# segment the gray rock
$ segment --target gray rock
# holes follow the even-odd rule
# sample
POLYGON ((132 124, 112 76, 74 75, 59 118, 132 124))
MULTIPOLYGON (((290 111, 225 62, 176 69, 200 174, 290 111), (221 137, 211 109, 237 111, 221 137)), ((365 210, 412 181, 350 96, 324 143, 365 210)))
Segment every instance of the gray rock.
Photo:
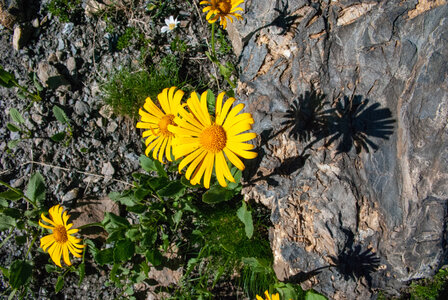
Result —
POLYGON ((71 74, 72 72, 72 74, 76 72, 77 68, 76 59, 73 57, 69 57, 67 60, 66 64, 67 68, 68 69, 71 74))
POLYGON ((13 47, 16 51, 20 50, 28 41, 31 35, 31 29, 29 26, 24 25, 15 27, 12 41, 13 47))
POLYGON ((77 100, 74 107, 74 110, 77 115, 88 115, 90 111, 90 108, 88 104, 80 100, 77 100))
POLYGON ((427 9, 416 9, 414 2, 398 5, 393 1, 292 1, 249 1, 244 4, 246 13, 244 22, 229 23, 229 32, 233 30, 232 43, 241 47, 240 66, 242 72, 237 97, 255 117, 253 130, 258 133, 258 158, 246 162, 244 195, 247 199, 255 199, 271 208, 274 227, 271 232, 275 271, 279 279, 301 283, 304 288, 312 287, 331 298, 375 298, 375 290, 382 289, 392 295, 397 294, 404 283, 412 279, 431 276, 447 259, 446 239, 448 138, 446 123, 448 112, 448 92, 444 88, 448 74, 448 6, 433 4, 427 9))
POLYGON ((111 176, 115 174, 115 170, 110 162, 105 162, 107 163, 104 163, 102 168, 101 173, 102 174, 106 176, 111 176))
POLYGON ((62 198, 62 202, 69 202, 74 200, 78 197, 79 189, 80 188, 74 188, 66 193, 62 198))
POLYGON ((67 86, 71 85, 69 83, 62 74, 60 74, 56 67, 53 66, 46 62, 40 62, 38 65, 37 71, 37 75, 41 82, 48 87, 52 89, 55 89, 61 86, 67 86))
POLYGON ((111 121, 110 123, 109 121, 107 128, 107 132, 110 133, 115 132, 118 127, 118 125, 115 121, 111 121))
POLYGON ((68 35, 73 31, 74 27, 74 23, 70 23, 72 22, 68 23, 65 23, 62 31, 62 34, 67 35, 68 35))

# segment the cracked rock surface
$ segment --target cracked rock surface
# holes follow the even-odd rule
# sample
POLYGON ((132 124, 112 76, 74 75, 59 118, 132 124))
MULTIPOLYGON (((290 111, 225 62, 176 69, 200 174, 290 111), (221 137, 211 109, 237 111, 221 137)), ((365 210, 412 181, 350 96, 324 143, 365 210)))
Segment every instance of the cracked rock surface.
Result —
POLYGON ((254 131, 258 133, 258 158, 247 162, 244 193, 246 198, 261 202, 272 210, 271 244, 275 259, 275 269, 279 279, 301 283, 306 289, 311 287, 333 299, 372 298, 379 289, 395 296, 403 284, 412 279, 432 276, 447 260, 446 242, 448 133, 447 128, 448 102, 448 6, 446 1, 358 1, 354 0, 326 1, 287 0, 281 1, 248 1, 244 3, 245 21, 230 24, 228 31, 239 59, 241 73, 237 97, 255 117, 254 131))

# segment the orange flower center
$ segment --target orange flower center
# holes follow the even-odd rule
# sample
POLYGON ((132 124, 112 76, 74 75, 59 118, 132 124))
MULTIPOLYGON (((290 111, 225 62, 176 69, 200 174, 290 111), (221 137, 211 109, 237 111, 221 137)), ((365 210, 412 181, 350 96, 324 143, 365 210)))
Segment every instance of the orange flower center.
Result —
POLYGON ((174 121, 173 123, 174 117, 174 115, 170 114, 168 114, 161 118, 158 124, 161 134, 168 137, 170 136, 174 136, 174 134, 167 130, 168 125, 175 125, 174 121))
POLYGON ((224 129, 220 126, 215 124, 207 128, 201 133, 200 138, 200 143, 204 149, 210 152, 216 153, 222 151, 226 145, 227 139, 226 133, 224 129))
POLYGON ((53 230, 53 236, 56 242, 60 243, 64 243, 67 242, 68 239, 67 232, 64 226, 60 225, 57 225, 53 230))
POLYGON ((219 1, 218 5, 218 9, 222 14, 226 14, 230 13, 232 6, 230 2, 231 1, 225 0, 221 1, 219 1))

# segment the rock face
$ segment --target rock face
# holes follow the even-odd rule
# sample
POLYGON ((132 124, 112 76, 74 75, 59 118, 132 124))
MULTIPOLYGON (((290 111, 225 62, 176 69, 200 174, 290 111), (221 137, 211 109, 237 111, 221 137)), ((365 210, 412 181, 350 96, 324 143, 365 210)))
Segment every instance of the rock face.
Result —
POLYGON ((239 59, 241 71, 238 98, 255 117, 254 131, 258 133, 259 158, 247 162, 244 193, 246 198, 259 201, 272 209, 271 245, 275 255, 275 269, 279 279, 301 283, 306 288, 312 287, 333 299, 371 298, 380 289, 394 295, 406 281, 432 275, 447 261, 446 225, 448 190, 447 178, 448 144, 447 118, 448 114, 448 6, 445 1, 362 1, 350 0, 316 1, 294 0, 287 1, 247 0, 244 5, 244 21, 230 24, 228 30, 239 59))

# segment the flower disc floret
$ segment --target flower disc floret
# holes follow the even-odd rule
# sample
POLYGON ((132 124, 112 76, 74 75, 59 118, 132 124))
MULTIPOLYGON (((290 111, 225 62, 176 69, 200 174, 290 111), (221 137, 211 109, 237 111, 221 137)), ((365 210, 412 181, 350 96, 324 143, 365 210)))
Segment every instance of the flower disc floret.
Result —
POLYGON ((238 104, 232 108, 235 98, 229 98, 223 105, 224 92, 220 93, 217 98, 214 119, 209 115, 207 105, 207 92, 202 93, 200 100, 197 93, 193 92, 187 102, 188 112, 183 106, 179 110, 179 116, 173 119, 177 126, 169 125, 168 130, 174 133, 176 137, 174 142, 173 153, 176 159, 184 157, 179 165, 179 171, 186 167, 185 177, 194 185, 200 182, 203 176, 204 187, 209 188, 212 173, 214 169, 218 181, 221 186, 226 187, 228 181, 235 182, 227 163, 227 159, 240 170, 244 170, 244 165, 240 158, 252 159, 256 157, 258 153, 250 151, 255 146, 246 142, 256 137, 255 133, 246 131, 250 130, 254 121, 250 113, 240 113, 245 104, 238 104))
POLYGON ((225 30, 227 26, 227 19, 233 22, 233 17, 237 19, 242 20, 242 16, 238 13, 244 10, 238 5, 243 4, 244 0, 205 0, 200 2, 200 4, 208 5, 203 8, 203 12, 207 12, 206 18, 209 23, 213 23, 220 20, 220 26, 221 24, 225 30))
POLYGON ((165 88, 162 92, 158 94, 158 100, 161 108, 160 108, 154 104, 150 97, 147 98, 143 107, 139 111, 139 115, 141 116, 141 120, 137 123, 136 127, 146 129, 142 134, 143 138, 145 138, 146 149, 145 153, 148 157, 151 150, 154 159, 156 159, 163 163, 165 157, 168 161, 172 161, 171 155, 172 151, 172 139, 174 138, 174 134, 168 130, 168 126, 175 126, 174 119, 177 115, 181 105, 180 103, 184 93, 181 89, 176 91, 176 87, 172 87, 170 88, 165 88))
POLYGON ((70 267, 71 263, 69 256, 69 252, 76 257, 80 257, 85 246, 81 244, 82 240, 75 237, 72 235, 78 232, 78 229, 70 229, 74 225, 71 223, 67 223, 69 216, 62 206, 56 205, 49 209, 50 218, 47 218, 43 213, 41 216, 41 220, 39 220, 39 225, 44 228, 51 230, 51 234, 45 236, 40 239, 40 246, 44 251, 49 253, 50 257, 57 266, 62 267, 61 262, 61 255, 65 263, 70 267))

